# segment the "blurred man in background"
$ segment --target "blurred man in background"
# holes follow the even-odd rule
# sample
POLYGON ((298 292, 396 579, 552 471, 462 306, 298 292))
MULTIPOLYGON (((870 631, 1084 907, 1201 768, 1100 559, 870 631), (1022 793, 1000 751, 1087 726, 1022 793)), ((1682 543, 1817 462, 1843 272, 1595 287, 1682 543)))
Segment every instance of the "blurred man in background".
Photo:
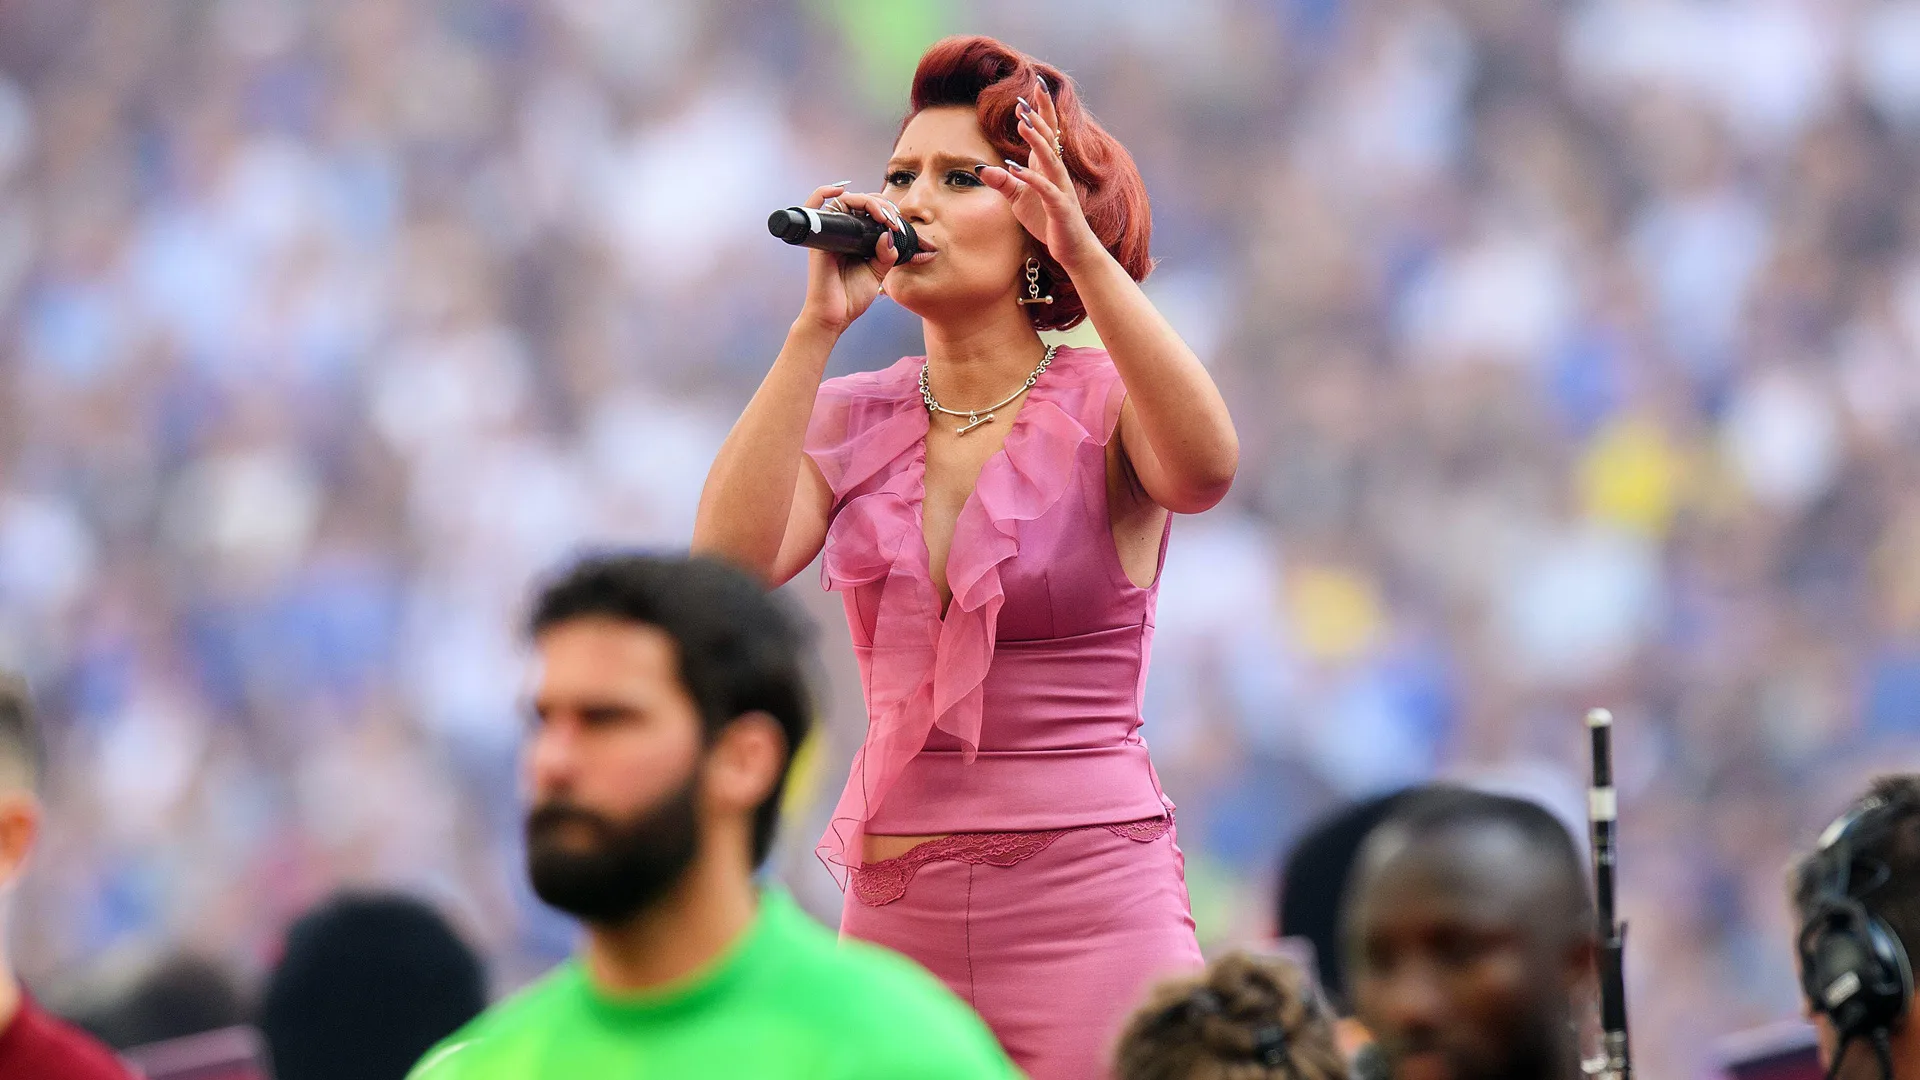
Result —
POLYGON ((1800 927, 1796 943, 1807 1010, 1818 1030, 1821 1059, 1830 1077, 1851 1080, 1879 1076, 1884 1080, 1920 1077, 1920 1032, 1912 1021, 1915 1009, 1909 942, 1920 940, 1920 774, 1883 777, 1823 834, 1819 848, 1799 861, 1790 875, 1792 899, 1800 927))
POLYGON ((901 958, 859 943, 839 944, 780 891, 758 889, 752 876, 771 846, 790 757, 810 729, 811 703, 803 674, 805 634, 786 610, 747 576, 713 560, 610 556, 584 561, 539 596, 530 625, 540 664, 524 778, 532 800, 526 834, 531 881, 540 898, 587 924, 582 956, 459 1032, 415 1069, 416 1080, 500 1080, 542 1077, 966 1078, 1016 1075, 983 1024, 930 975, 901 958))
MULTIPOLYGON (((14 976, 5 946, 4 935, 0 935, 0 1076, 10 1080, 129 1080, 131 1075, 105 1047, 41 1010, 14 976)), ((36 792, 41 754, 36 725, 23 683, 0 675, 0 928, 4 927, 7 906, 41 827, 41 808, 36 792)))
POLYGON ((1418 789, 1407 788, 1346 804, 1314 822, 1287 850, 1281 862, 1280 885, 1276 894, 1274 916, 1278 936, 1303 942, 1310 947, 1319 986, 1333 1007, 1345 1016, 1352 1012, 1346 969, 1340 938, 1341 907, 1361 849, 1370 833, 1418 789))
POLYGON ((1436 788, 1411 797, 1372 833, 1363 849, 1345 912, 1349 977, 1358 1019, 1370 1030, 1393 1080, 1576 1080, 1581 1074, 1576 1019, 1590 989, 1596 952, 1593 913, 1578 849, 1564 826, 1550 812, 1526 800, 1453 788, 1436 788))
POLYGON ((432 907, 410 897, 387 893, 338 896, 301 918, 288 932, 285 954, 269 979, 259 1021, 269 1046, 276 1080, 327 1080, 346 1076, 363 1080, 401 1080, 426 1051, 479 1014, 486 1006, 486 978, 479 958, 454 929, 432 907))

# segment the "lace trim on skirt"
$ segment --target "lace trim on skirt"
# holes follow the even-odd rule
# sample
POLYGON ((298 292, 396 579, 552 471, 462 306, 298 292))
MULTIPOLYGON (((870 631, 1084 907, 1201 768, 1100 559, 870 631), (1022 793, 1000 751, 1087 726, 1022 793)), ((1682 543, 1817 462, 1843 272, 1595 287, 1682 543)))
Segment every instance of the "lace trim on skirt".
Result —
POLYGON ((975 865, 1011 867, 1044 851, 1063 835, 1090 829, 1104 829, 1116 835, 1136 842, 1149 843, 1166 835, 1173 826, 1170 814, 1138 821, 1029 832, 961 833, 924 842, 895 857, 852 869, 850 888, 857 902, 873 908, 900 900, 921 867, 937 861, 955 861, 975 865))

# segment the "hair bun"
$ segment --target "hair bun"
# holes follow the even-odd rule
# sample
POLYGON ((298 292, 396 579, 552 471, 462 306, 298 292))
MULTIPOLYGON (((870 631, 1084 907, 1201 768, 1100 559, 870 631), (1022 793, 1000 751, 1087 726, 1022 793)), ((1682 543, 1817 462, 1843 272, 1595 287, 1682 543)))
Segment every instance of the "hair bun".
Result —
POLYGON ((1163 983, 1129 1024, 1116 1057, 1116 1077, 1123 1080, 1346 1080, 1346 1068, 1337 1048, 1332 1020, 1307 976, 1294 964, 1283 959, 1232 953, 1212 963, 1203 977, 1163 983))

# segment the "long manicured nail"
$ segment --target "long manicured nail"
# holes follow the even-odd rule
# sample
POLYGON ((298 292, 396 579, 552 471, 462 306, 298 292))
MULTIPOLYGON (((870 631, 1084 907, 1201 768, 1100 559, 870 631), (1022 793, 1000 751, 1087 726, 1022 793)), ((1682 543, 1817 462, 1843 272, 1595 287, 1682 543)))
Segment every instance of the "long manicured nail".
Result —
POLYGON ((1018 102, 1019 110, 1024 113, 1032 110, 1032 106, 1025 100, 1023 96, 1017 96, 1016 101, 1018 102))
POLYGON ((1011 159, 1003 159, 1006 167, 1011 171, 1017 172, 1022 170, 1022 166, 1011 159))
POLYGON ((853 181, 849 180, 842 180, 827 185, 828 187, 837 188, 844 188, 850 185, 853 181))
POLYGON ((973 166, 973 171, 977 174, 982 173, 984 169, 989 166, 985 163, 980 163, 973 166))

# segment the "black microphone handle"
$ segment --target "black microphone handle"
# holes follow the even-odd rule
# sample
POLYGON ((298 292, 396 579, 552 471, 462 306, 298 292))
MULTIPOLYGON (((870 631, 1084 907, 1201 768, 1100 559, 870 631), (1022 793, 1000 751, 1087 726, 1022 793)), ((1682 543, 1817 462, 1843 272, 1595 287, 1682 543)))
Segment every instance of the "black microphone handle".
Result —
MULTIPOLYGON (((774 236, 790 244, 843 255, 865 261, 876 257, 878 240, 889 231, 868 215, 798 207, 773 212, 768 219, 769 232, 774 236)), ((901 228, 892 231, 899 262, 905 262, 919 251, 917 237, 910 226, 903 222, 901 228)))
POLYGON ((1354 1080, 1390 1080, 1391 1071, 1384 1053, 1376 1043, 1368 1042, 1360 1048, 1351 1063, 1351 1074, 1354 1080))

